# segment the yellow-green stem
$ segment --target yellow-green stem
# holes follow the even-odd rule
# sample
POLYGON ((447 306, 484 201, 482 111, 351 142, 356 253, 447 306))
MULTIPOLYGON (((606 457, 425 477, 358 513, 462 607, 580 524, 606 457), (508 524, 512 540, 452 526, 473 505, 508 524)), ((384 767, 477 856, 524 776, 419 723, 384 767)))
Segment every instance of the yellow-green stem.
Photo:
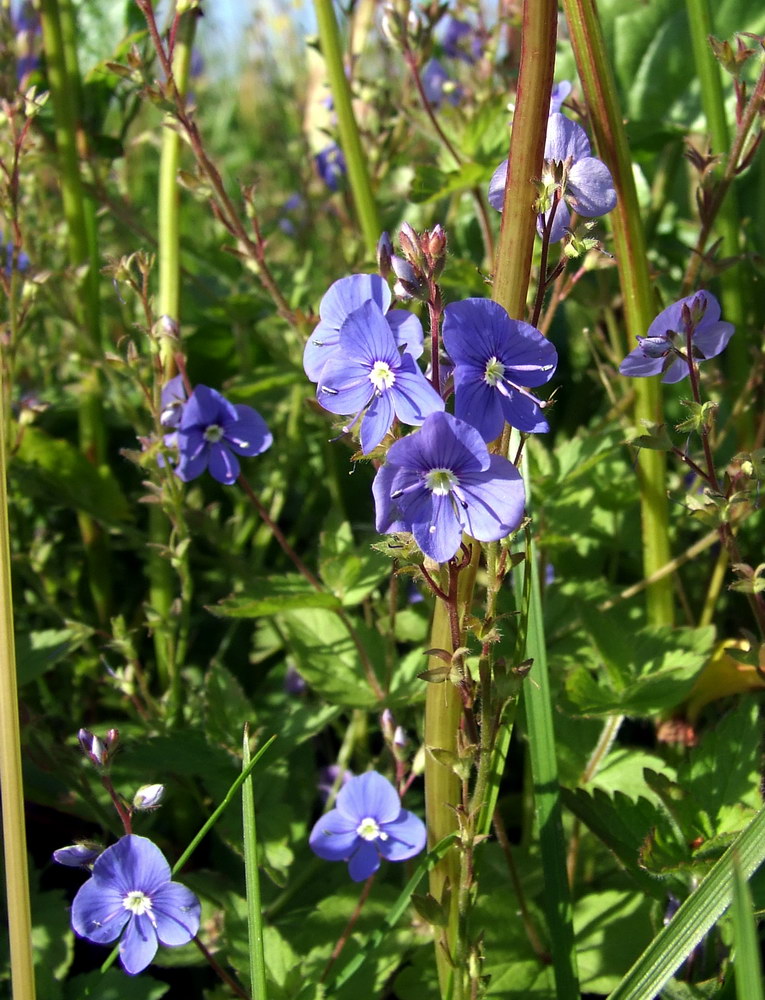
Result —
POLYGON ((13 610, 10 565, 10 549, 6 484, 6 447, 8 410, 0 411, 0 568, 0 790, 2 794, 2 828, 4 852, 8 934, 9 938, 12 992, 14 1000, 35 1000, 35 987, 31 938, 31 913, 29 892, 22 775, 15 658, 13 610))
MULTIPOLYGON (((650 280, 644 234, 624 124, 618 104, 617 89, 606 50, 594 0, 564 0, 563 4, 575 57, 599 154, 610 169, 617 195, 617 206, 610 216, 622 294, 627 335, 624 345, 625 353, 648 328, 657 311, 650 280)), ((645 577, 651 577, 670 560, 666 482, 666 458, 664 452, 642 449, 638 456, 638 473, 640 482, 643 567, 645 577)), ((655 579, 646 589, 648 621, 652 624, 672 624, 674 619, 672 579, 668 576, 655 579)), ((662 419, 660 387, 656 378, 636 378, 634 382, 636 423, 659 423, 662 419)))

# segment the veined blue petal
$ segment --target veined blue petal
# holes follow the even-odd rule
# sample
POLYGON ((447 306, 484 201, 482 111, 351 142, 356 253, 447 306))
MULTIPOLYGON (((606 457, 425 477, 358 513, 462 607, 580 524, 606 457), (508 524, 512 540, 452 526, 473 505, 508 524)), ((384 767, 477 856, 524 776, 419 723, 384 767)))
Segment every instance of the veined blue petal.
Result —
POLYGON ((571 206, 583 217, 592 218, 603 216, 615 208, 617 199, 616 193, 610 172, 603 162, 593 157, 587 157, 575 163, 570 170, 565 195, 571 206))

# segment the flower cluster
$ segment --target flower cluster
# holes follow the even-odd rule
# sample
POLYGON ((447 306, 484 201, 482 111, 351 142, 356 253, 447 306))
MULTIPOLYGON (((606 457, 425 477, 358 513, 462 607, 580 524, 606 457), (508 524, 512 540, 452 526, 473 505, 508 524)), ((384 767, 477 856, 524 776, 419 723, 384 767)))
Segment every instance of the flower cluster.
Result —
MULTIPOLYGON (((548 227, 550 243, 559 242, 570 228, 572 210, 586 218, 600 217, 613 210, 616 204, 616 194, 611 175, 606 165, 591 155, 591 146, 583 128, 553 109, 548 119, 540 197, 541 209, 537 219, 537 230, 541 236, 548 227)), ((497 169, 491 179, 488 196, 490 205, 502 212, 507 174, 507 159, 497 169)), ((560 106, 557 92, 551 104, 551 109, 560 106)))
POLYGON ((309 838, 310 847, 320 857, 326 860, 347 862, 350 876, 354 881, 364 881, 379 869, 381 858, 391 861, 404 861, 423 851, 426 841, 426 830, 422 821, 414 814, 402 808, 399 795, 389 781, 377 772, 371 771, 350 778, 339 791, 335 807, 319 819, 314 826, 309 838))
POLYGON ((240 465, 236 455, 251 456, 259 455, 271 446, 273 438, 265 422, 255 409, 243 404, 232 404, 216 390, 204 385, 198 385, 188 397, 182 376, 176 376, 164 386, 161 397, 161 424, 170 431, 164 438, 165 447, 177 449, 176 475, 185 482, 197 478, 207 469, 219 483, 231 485, 239 477, 240 465))
POLYGON ((664 383, 676 383, 689 375, 689 365, 715 357, 724 350, 734 332, 734 325, 720 320, 721 310, 717 299, 708 291, 700 291, 674 303, 662 311, 652 322, 645 336, 637 336, 638 346, 624 359, 619 369, 621 374, 634 377, 644 377, 662 373, 664 383))
MULTIPOLYGON (((149 839, 131 834, 125 836, 98 855, 93 864, 92 876, 78 891, 73 902, 71 915, 72 927, 78 935, 99 944, 111 943, 121 936, 119 948, 120 959, 125 971, 132 975, 139 973, 152 961, 160 943, 166 946, 179 946, 187 943, 197 934, 200 917, 200 904, 195 894, 181 884, 171 881, 171 869, 158 847, 149 839)), ((78 861, 57 859, 66 864, 82 864, 86 852, 82 850, 78 861)), ((74 857, 74 848, 62 849, 74 857)))
POLYGON ((480 541, 497 541, 515 530, 523 518, 525 495, 520 473, 506 458, 490 454, 486 444, 499 438, 506 423, 528 434, 549 430, 542 411, 547 404, 530 391, 550 381, 557 366, 556 348, 531 325, 511 319, 498 303, 476 297, 442 307, 437 282, 445 259, 446 235, 440 226, 419 235, 405 223, 399 235, 401 256, 394 254, 390 238, 384 233, 377 248, 381 275, 396 277, 394 291, 400 298, 427 301, 431 313, 443 313, 443 346, 447 355, 435 365, 439 344, 432 344, 430 381, 415 363, 423 352, 423 331, 417 318, 408 311, 390 308, 392 296, 387 283, 378 275, 357 274, 334 282, 320 303, 320 321, 306 343, 303 361, 307 376, 317 384, 316 399, 326 411, 350 417, 343 430, 352 433, 357 426, 363 454, 369 454, 381 445, 396 423, 421 428, 391 443, 373 484, 377 529, 383 533, 410 532, 424 554, 437 562, 449 561, 459 550, 463 531, 480 541), (454 387, 454 415, 445 411, 445 401, 454 387))

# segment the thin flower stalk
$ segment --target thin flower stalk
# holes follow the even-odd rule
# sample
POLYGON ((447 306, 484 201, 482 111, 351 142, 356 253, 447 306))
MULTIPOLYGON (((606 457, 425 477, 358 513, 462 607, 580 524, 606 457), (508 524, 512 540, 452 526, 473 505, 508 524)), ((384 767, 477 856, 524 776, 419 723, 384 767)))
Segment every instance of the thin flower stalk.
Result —
POLYGON ((324 56, 337 118, 341 144, 347 166, 349 183, 367 251, 373 257, 382 228, 358 128, 353 111, 350 87, 346 75, 339 33, 332 0, 313 0, 322 52, 324 56))
MULTIPOLYGON (((579 73, 599 154, 610 169, 617 195, 617 204, 611 216, 616 257, 622 291, 628 343, 646 331, 655 313, 645 242, 629 150, 622 116, 617 103, 617 90, 593 0, 564 0, 564 9, 579 73)), ((648 618, 651 624, 668 625, 674 622, 673 584, 670 577, 655 578, 654 574, 671 559, 668 536, 668 506, 666 480, 666 457, 661 451, 641 449, 637 459, 640 491, 644 575, 655 580, 646 589, 648 618)), ((635 421, 640 425, 644 420, 654 424, 661 422, 660 391, 654 380, 643 379, 635 387, 635 421)))

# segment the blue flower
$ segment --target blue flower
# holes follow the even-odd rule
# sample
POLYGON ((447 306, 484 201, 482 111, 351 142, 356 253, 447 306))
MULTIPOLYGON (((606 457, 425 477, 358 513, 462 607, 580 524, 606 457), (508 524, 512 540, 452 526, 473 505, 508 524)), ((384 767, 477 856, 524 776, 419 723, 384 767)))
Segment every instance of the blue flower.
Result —
POLYGON ((181 884, 171 881, 171 870, 161 851, 148 839, 134 835, 127 835, 101 853, 94 863, 92 876, 78 891, 73 902, 71 915, 72 927, 78 935, 99 944, 111 943, 122 935, 119 947, 121 962, 126 972, 132 975, 139 973, 153 960, 159 943, 168 946, 185 945, 196 935, 199 926, 200 904, 195 894, 181 884))
POLYGON ((418 358, 423 352, 423 333, 421 325, 416 316, 405 310, 389 310, 392 297, 388 286, 379 275, 356 274, 335 281, 323 297, 319 306, 320 321, 306 343, 303 360, 304 369, 310 381, 319 382, 324 364, 339 348, 340 330, 347 317, 367 301, 375 301, 385 315, 385 319, 397 344, 402 347, 414 358, 418 358))
POLYGON ((426 827, 416 815, 402 808, 399 795, 389 781, 376 772, 370 771, 350 779, 339 791, 335 807, 319 819, 313 827, 309 840, 312 850, 324 860, 347 861, 350 877, 357 882, 364 881, 379 869, 381 857, 391 861, 407 860, 422 851, 426 842, 426 827))
POLYGON ((482 437, 474 427, 444 412, 431 414, 419 430, 394 443, 388 451, 385 464, 378 471, 373 484, 377 531, 384 533, 409 531, 424 554, 439 563, 447 562, 459 550, 463 531, 480 541, 498 541, 519 527, 526 503, 523 482, 517 468, 503 456, 490 455, 482 437))
POLYGON ((439 22, 436 31, 436 38, 439 39, 445 55, 449 57, 459 59, 472 64, 480 57, 483 49, 483 44, 478 32, 470 23, 447 13, 439 22))
MULTIPOLYGON (((545 211, 538 214, 537 229, 541 236, 557 195, 549 238, 552 243, 560 241, 570 226, 572 209, 585 218, 599 217, 613 210, 616 204, 616 194, 611 175, 606 165, 591 155, 590 143, 583 128, 556 111, 549 116, 545 146, 542 182, 545 211)), ((507 171, 507 160, 496 169, 490 183, 488 200, 497 211, 502 211, 507 171)))
POLYGON ((486 441, 492 441, 501 434, 505 422, 524 432, 545 432, 550 428, 540 411, 544 405, 528 389, 545 384, 554 374, 557 364, 557 353, 553 345, 535 328, 525 323, 511 319, 504 308, 493 300, 472 298, 446 306, 443 333, 444 345, 454 365, 455 415, 475 427, 486 441))
POLYGON ((332 143, 315 155, 314 160, 318 174, 328 189, 333 193, 338 190, 347 172, 347 168, 344 156, 339 146, 335 143, 332 143))
POLYGON ((218 482, 229 485, 237 479, 241 468, 234 453, 247 456, 255 456, 268 449, 274 440, 264 420, 252 407, 232 404, 215 390, 203 385, 198 385, 184 406, 177 432, 179 459, 176 474, 184 481, 192 480, 209 468, 209 472, 218 482))
POLYGON ((317 389, 317 401, 326 409, 336 414, 353 415, 353 422, 363 413, 360 435, 362 450, 367 454, 381 442, 396 417, 404 424, 420 425, 428 414, 444 408, 444 402, 419 369, 411 355, 400 351, 380 306, 370 299, 346 318, 339 332, 339 350, 324 363, 317 389))
POLYGON ((58 849, 53 852, 53 860, 59 864, 69 867, 81 867, 90 869, 95 861, 103 851, 102 847, 88 842, 84 842, 58 849))
POLYGON ((637 336, 639 344, 622 362, 618 371, 626 376, 639 377, 663 374, 662 383, 677 383, 689 374, 688 347, 689 339, 693 359, 697 363, 714 357, 723 351, 734 332, 734 325, 720 320, 720 305, 714 296, 706 291, 700 291, 677 301, 662 311, 652 322, 645 336, 637 336))
POLYGON ((551 92, 550 109, 550 114, 559 113, 562 105, 571 92, 573 86, 569 81, 565 80, 554 85, 551 92))
POLYGON ((435 107, 439 107, 445 100, 454 105, 458 103, 462 96, 461 89, 450 77, 443 65, 436 58, 431 58, 422 69, 421 78, 422 87, 429 103, 435 107))

